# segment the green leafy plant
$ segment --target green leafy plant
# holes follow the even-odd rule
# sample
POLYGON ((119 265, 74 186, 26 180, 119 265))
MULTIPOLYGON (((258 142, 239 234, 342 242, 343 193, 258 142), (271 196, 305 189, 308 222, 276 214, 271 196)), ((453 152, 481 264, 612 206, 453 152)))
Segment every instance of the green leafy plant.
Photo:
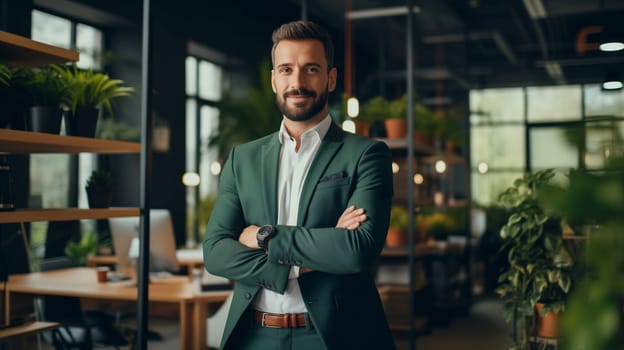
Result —
POLYGON ((501 253, 506 254, 509 265, 499 276, 499 285, 496 291, 501 297, 504 303, 504 316, 514 327, 514 340, 517 349, 529 349, 528 340, 533 328, 534 307, 537 302, 545 304, 542 316, 552 310, 556 312, 564 309, 568 294, 571 290, 573 265, 572 258, 563 245, 560 218, 548 215, 538 200, 539 192, 550 182, 554 175, 552 168, 532 173, 528 173, 514 181, 513 185, 499 195, 499 201, 509 212, 509 216, 500 233, 503 241, 501 253))
POLYGON ((91 107, 95 108, 102 107, 112 115, 112 109, 111 100, 121 97, 130 95, 134 91, 133 87, 123 86, 123 81, 118 79, 112 79, 108 74, 89 70, 84 70, 78 69, 75 65, 71 68, 67 66, 52 65, 52 68, 60 75, 62 79, 69 88, 69 93, 64 102, 65 102, 70 110, 75 113, 77 108, 82 107, 91 107))
POLYGON ((564 186, 550 186, 545 188, 539 200, 545 207, 566 218, 577 228, 575 234, 584 236, 585 240, 573 240, 581 243, 577 254, 579 258, 577 280, 561 320, 561 348, 567 350, 604 350, 619 349, 624 343, 624 335, 622 331, 624 315, 624 221, 624 177, 624 156, 620 155, 611 160, 601 172, 589 172, 581 170, 572 171, 569 175, 569 182, 564 186))
POLYGON ((432 136, 437 136, 439 132, 439 123, 435 116, 431 110, 421 103, 414 103, 414 110, 413 115, 414 121, 413 126, 415 130, 418 130, 427 135, 432 136))
POLYGON ((387 107, 386 118, 406 119, 407 115, 407 94, 400 97, 389 101, 387 107))
POLYGON ((409 214, 408 210, 404 206, 398 205, 392 205, 391 209, 389 226, 395 228, 402 230, 407 230, 409 223, 409 214))
POLYGON ((11 73, 11 69, 7 66, 1 63, 0 64, 0 86, 10 87, 11 73))
POLYGON ((113 185, 113 180, 112 173, 108 171, 100 170, 93 170, 86 182, 86 189, 94 188, 107 189, 111 189, 113 185))
POLYGON ((363 103, 361 108, 359 117, 370 122, 381 120, 385 119, 388 114, 388 101, 382 96, 376 96, 363 103))
POLYGON ((67 256, 78 266, 85 266, 89 257, 90 257, 96 254, 98 243, 98 236, 96 232, 92 231, 89 231, 82 234, 79 241, 69 241, 65 247, 64 251, 67 256))
POLYGON ((209 138, 209 146, 219 146, 220 159, 224 159, 233 146, 267 135, 279 128, 282 117, 281 113, 276 105, 275 98, 271 84, 271 67, 269 61, 263 61, 259 67, 259 85, 253 88, 243 97, 236 97, 227 93, 217 105, 220 110, 218 132, 209 138))
POLYGON ((70 92, 70 88, 57 71, 49 67, 36 67, 26 70, 22 70, 17 77, 24 87, 29 98, 29 104, 32 106, 60 106, 68 96, 70 92))

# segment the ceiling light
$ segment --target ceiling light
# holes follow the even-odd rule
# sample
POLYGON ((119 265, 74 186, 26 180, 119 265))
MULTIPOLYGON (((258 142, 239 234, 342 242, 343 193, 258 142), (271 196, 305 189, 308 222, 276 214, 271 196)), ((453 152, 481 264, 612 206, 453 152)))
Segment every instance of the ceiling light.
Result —
POLYGON ((610 52, 624 50, 624 44, 623 42, 613 41, 609 41, 611 42, 606 42, 599 45, 600 50, 606 52, 610 52))
POLYGON ((399 172, 400 168, 399 164, 395 162, 392 162, 392 172, 393 174, 397 174, 399 172))
POLYGON ((613 71, 609 70, 611 71, 607 71, 605 78, 602 84, 602 89, 605 90, 618 90, 622 89, 624 85, 620 76, 617 72, 613 71))
POLYGON ((354 97, 350 97, 347 101, 347 115, 353 118, 357 117, 359 114, 359 103, 358 99, 354 97))

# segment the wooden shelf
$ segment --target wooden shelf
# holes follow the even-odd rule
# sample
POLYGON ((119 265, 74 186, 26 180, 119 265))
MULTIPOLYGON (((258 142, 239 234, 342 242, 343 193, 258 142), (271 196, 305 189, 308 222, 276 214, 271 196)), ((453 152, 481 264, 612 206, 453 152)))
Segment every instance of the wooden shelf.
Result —
POLYGON ((0 129, 0 152, 25 154, 34 153, 82 153, 80 152, 113 154, 126 153, 140 153, 140 143, 132 142, 107 140, 101 139, 69 136, 5 129, 0 129))
MULTIPOLYGON (((395 139, 381 138, 377 139, 386 143, 391 150, 406 150, 408 146, 407 142, 407 138, 395 139)), ((435 154, 435 148, 429 145, 417 143, 414 143, 414 152, 420 154, 435 154)))
POLYGON ((0 223, 15 223, 24 222, 47 221, 67 221, 89 219, 104 219, 114 217, 128 217, 139 216, 140 212, 139 208, 123 207, 112 207, 114 208, 94 209, 62 208, 63 209, 20 209, 13 211, 0 212, 0 223))
POLYGON ((2 60, 10 65, 19 66, 35 66, 54 63, 78 62, 79 56, 78 52, 56 47, 32 40, 28 38, 2 31, 0 31, 0 52, 2 52, 2 60))
POLYGON ((6 339, 18 336, 32 334, 57 328, 60 324, 53 322, 31 322, 29 323, 23 324, 16 326, 8 327, 4 329, 0 329, 0 341, 6 339))

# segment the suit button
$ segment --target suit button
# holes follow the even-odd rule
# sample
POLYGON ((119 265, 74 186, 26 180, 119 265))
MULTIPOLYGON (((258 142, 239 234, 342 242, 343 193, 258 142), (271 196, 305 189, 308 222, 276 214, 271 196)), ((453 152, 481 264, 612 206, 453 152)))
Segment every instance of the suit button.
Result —
POLYGON ((278 263, 280 264, 284 264, 284 260, 280 259, 278 259, 278 263))
POLYGON ((247 292, 247 294, 246 292, 244 296, 245 298, 246 299, 250 299, 251 298, 251 294, 247 292))
POLYGON ((301 266, 302 264, 302 262, 297 260, 296 262, 295 260, 295 265, 297 266, 301 266))

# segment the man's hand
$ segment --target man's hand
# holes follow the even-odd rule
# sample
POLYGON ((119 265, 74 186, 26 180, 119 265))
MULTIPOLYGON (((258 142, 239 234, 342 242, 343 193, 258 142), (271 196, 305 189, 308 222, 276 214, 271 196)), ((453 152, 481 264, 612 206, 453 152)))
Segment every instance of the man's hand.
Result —
POLYGON ((257 238, 257 233, 260 227, 255 225, 251 225, 243 229, 238 239, 239 242, 244 245, 250 248, 257 249, 261 249, 258 245, 257 238))
POLYGON ((356 209, 354 205, 352 205, 345 210, 339 219, 336 227, 351 230, 357 229, 361 223, 366 221, 367 217, 363 208, 356 209))

